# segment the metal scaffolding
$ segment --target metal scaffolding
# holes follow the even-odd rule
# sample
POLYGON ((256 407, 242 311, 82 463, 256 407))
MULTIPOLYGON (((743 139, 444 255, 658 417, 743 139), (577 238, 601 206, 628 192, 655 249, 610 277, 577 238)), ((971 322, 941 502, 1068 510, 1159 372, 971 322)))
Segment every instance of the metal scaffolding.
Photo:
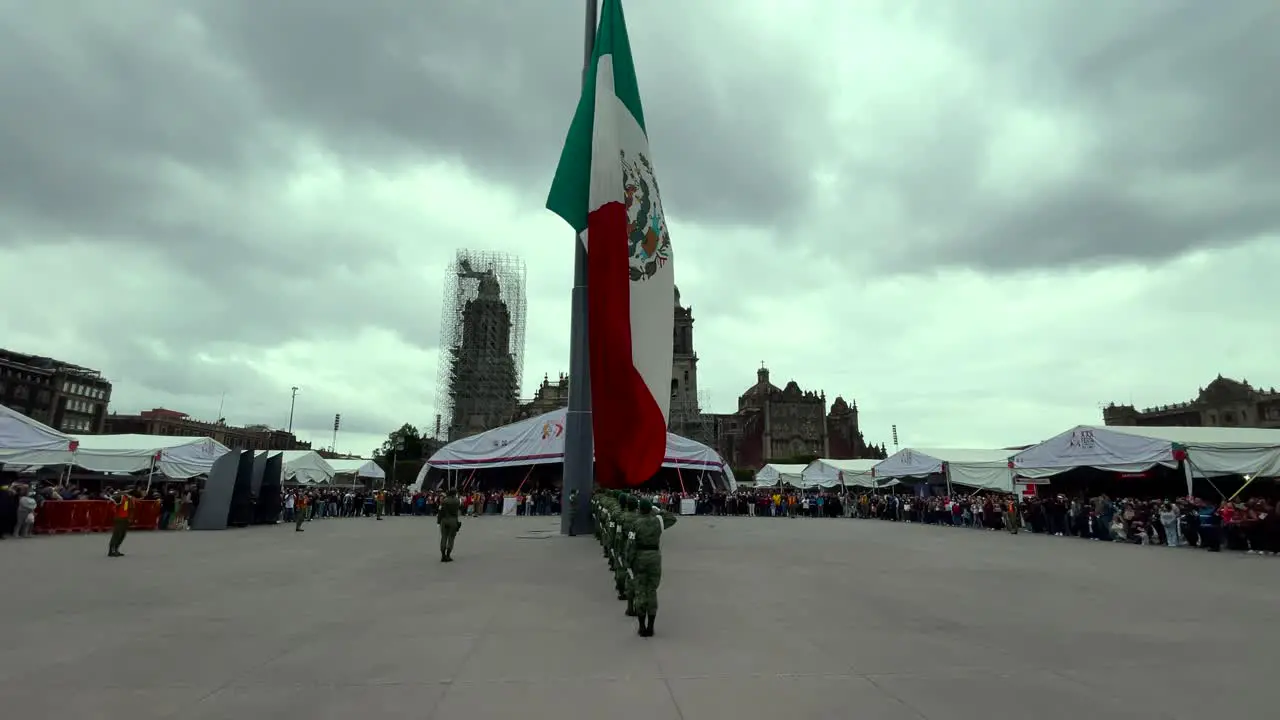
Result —
POLYGON ((453 441, 512 421, 521 387, 526 323, 526 265, 519 257, 505 253, 460 249, 446 275, 441 324, 441 355, 438 369, 437 408, 447 423, 446 440, 453 441))

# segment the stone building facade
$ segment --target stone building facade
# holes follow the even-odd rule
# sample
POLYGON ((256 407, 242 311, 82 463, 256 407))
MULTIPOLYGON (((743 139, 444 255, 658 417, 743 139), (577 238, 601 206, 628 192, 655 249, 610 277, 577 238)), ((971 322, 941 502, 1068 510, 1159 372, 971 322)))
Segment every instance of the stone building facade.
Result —
POLYGON ((112 391, 112 384, 100 372, 56 359, 8 350, 0 348, 0 403, 41 423, 70 434, 96 434, 102 432, 112 391))
POLYGON ((716 448, 733 467, 758 469, 770 461, 825 457, 838 459, 886 457, 885 447, 867 444, 859 427, 856 403, 849 403, 838 396, 828 409, 825 393, 802 390, 796 381, 790 379, 782 389, 771 383, 769 370, 764 366, 757 371, 757 383, 740 395, 737 412, 715 416, 716 448))
POLYGON ((1147 408, 1139 410, 1132 405, 1109 404, 1103 410, 1104 424, 1114 426, 1184 426, 1280 428, 1280 393, 1273 387, 1266 389, 1253 387, 1247 380, 1237 381, 1220 375, 1208 385, 1200 389, 1197 397, 1189 401, 1147 408))
MULTIPOLYGON (((885 447, 867 444, 860 429, 856 404, 837 397, 828 408, 825 393, 802 390, 794 379, 781 388, 770 383, 769 370, 764 367, 757 371, 757 382, 739 397, 737 411, 730 413, 706 413, 700 400, 698 381, 698 357, 694 345, 692 307, 684 307, 677 287, 674 300, 673 358, 668 428, 670 432, 701 442, 716 449, 732 467, 757 469, 769 461, 802 457, 843 459, 887 457, 885 447)), ((569 376, 562 373, 554 383, 546 376, 533 398, 521 404, 516 413, 516 420, 531 417, 568 405, 569 376)))
POLYGON ((517 421, 538 416, 560 408, 567 407, 569 394, 569 377, 567 373, 560 373, 557 381, 550 381, 549 376, 544 374, 544 380, 530 400, 520 403, 515 412, 514 420, 517 421))
POLYGON ((250 450, 310 450, 312 445, 308 442, 300 442, 291 432, 262 425, 236 426, 228 425, 223 419, 213 422, 197 420, 182 412, 163 408, 155 408, 135 414, 122 414, 112 413, 106 417, 104 434, 132 434, 195 437, 209 437, 231 449, 250 450))

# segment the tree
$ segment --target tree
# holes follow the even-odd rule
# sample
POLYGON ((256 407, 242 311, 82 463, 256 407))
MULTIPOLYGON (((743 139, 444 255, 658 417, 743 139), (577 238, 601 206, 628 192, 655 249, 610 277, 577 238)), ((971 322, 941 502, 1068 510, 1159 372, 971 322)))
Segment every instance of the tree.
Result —
POLYGON ((425 453, 424 439, 418 429, 409 422, 398 429, 390 433, 386 441, 374 453, 374 460, 387 460, 393 452, 397 456, 397 460, 422 458, 425 453))
POLYGON ((414 425, 407 423, 389 434, 387 439, 378 449, 374 450, 374 461, 387 472, 388 480, 395 478, 397 483, 404 484, 411 481, 430 452, 434 450, 414 425), (393 460, 396 467, 392 467, 393 460))

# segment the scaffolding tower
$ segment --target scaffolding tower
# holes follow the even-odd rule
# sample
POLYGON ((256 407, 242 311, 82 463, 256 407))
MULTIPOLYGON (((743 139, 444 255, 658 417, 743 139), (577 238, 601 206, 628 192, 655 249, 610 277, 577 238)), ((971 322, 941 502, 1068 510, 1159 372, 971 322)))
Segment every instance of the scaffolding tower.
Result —
POLYGON ((522 376, 526 318, 526 265, 519 257, 505 253, 460 249, 446 275, 441 326, 441 356, 438 369, 437 406, 447 425, 445 441, 454 441, 511 422, 517 405, 522 376))

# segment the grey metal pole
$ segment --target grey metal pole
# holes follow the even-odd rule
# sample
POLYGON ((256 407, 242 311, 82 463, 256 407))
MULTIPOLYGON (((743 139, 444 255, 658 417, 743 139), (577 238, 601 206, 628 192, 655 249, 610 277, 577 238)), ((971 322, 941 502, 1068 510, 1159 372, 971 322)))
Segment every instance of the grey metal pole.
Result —
POLYGON ((299 389, 296 385, 291 388, 292 393, 291 398, 291 405, 288 424, 288 432, 292 434, 292 427, 296 402, 296 397, 299 389))
MULTIPOLYGON (((574 284, 571 296, 571 318, 569 400, 566 418, 561 512, 561 534, 571 534, 570 517, 576 519, 573 533, 584 534, 590 529, 589 507, 593 483, 593 438, 591 408, 587 316, 587 255, 581 239, 574 235, 574 284), (575 488, 578 492, 576 513, 569 513, 570 494, 575 488)), ((584 85, 593 54, 597 22, 597 0, 586 0, 583 80, 584 85)))

